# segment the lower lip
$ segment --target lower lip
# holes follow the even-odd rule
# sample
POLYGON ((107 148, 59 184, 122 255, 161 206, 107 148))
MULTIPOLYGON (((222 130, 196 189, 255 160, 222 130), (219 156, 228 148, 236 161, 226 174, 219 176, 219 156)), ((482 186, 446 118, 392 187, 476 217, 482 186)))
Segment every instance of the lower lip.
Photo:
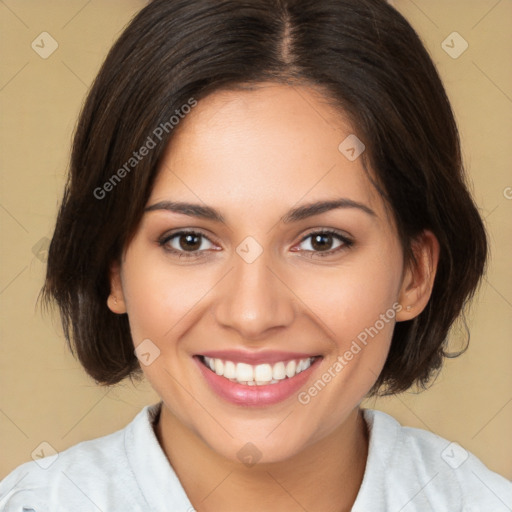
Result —
POLYGON ((249 386, 233 382, 213 372, 203 364, 198 356, 193 356, 200 370, 210 387, 217 395, 231 403, 244 406, 266 406, 275 404, 285 400, 299 391, 301 387, 305 384, 321 359, 321 358, 316 359, 307 370, 305 370, 291 378, 285 378, 278 383, 258 386, 258 385, 249 386))

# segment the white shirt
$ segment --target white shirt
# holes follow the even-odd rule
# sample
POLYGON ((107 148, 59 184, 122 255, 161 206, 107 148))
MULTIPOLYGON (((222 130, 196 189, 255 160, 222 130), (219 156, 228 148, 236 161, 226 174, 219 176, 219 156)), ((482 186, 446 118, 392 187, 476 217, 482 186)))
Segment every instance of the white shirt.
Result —
MULTIPOLYGON (((0 512, 149 512, 195 512, 178 478, 160 446, 153 429, 153 422, 163 402, 143 408, 127 426, 111 434, 79 443, 62 452, 20 465, 0 482, 0 512)), ((364 408, 364 416, 369 428, 369 451, 364 477, 352 512, 510 512, 512 508, 512 482, 489 470, 481 461, 458 445, 425 430, 403 427, 392 417, 379 411, 364 408)))

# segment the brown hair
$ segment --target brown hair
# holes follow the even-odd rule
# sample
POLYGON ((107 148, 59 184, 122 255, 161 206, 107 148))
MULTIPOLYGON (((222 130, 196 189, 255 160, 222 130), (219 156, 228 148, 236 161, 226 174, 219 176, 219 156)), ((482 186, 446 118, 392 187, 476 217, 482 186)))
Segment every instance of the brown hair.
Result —
POLYGON ((135 16, 110 51, 86 99, 75 134, 68 178, 49 251, 47 273, 42 293, 46 305, 55 300, 59 308, 66 338, 84 368, 98 383, 113 384, 128 376, 141 376, 131 337, 127 315, 115 315, 105 304, 110 291, 109 268, 130 241, 141 218, 157 173, 159 159, 175 131, 173 118, 182 117, 184 107, 220 89, 265 81, 310 84, 322 89, 349 118, 367 148, 362 159, 373 171, 380 191, 394 215, 407 262, 413 261, 412 243, 423 230, 430 229, 440 241, 440 258, 431 298, 422 313, 412 320, 396 324, 387 361, 372 391, 400 392, 415 383, 425 386, 446 356, 447 332, 474 293, 484 270, 487 253, 486 234, 480 217, 465 183, 458 132, 451 107, 434 64, 416 33, 402 15, 382 0, 153 0, 135 16), (150 137, 154 144, 143 159, 137 159, 138 149, 148 145, 150 137))

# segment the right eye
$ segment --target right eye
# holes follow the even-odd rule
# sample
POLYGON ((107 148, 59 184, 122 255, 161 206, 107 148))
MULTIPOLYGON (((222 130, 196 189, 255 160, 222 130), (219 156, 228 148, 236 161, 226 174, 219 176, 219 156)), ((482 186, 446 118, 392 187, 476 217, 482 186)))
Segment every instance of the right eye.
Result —
POLYGON ((197 231, 183 230, 169 235, 168 234, 159 239, 158 243, 165 251, 178 257, 193 258, 201 257, 203 252, 208 249, 204 247, 204 242, 207 241, 211 244, 212 242, 203 234, 197 231))

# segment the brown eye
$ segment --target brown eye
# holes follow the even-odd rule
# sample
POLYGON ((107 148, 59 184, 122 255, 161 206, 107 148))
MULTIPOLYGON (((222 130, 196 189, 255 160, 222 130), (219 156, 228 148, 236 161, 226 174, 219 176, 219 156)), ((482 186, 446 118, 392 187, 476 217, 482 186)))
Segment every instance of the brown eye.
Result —
POLYGON ((201 235, 186 233, 188 234, 183 234, 179 235, 178 239, 180 248, 187 251, 191 251, 198 250, 201 245, 201 235))
POLYGON ((335 231, 319 231, 308 234, 301 240, 301 244, 309 239, 309 244, 310 248, 302 249, 308 252, 310 252, 314 255, 325 256, 334 254, 350 247, 353 245, 353 241, 349 239, 345 236, 335 231))
POLYGON ((212 247, 208 247, 208 243, 213 245, 209 239, 204 234, 193 231, 181 231, 170 235, 165 236, 159 241, 159 245, 163 247, 165 251, 179 256, 180 257, 197 257, 203 252, 212 247))

